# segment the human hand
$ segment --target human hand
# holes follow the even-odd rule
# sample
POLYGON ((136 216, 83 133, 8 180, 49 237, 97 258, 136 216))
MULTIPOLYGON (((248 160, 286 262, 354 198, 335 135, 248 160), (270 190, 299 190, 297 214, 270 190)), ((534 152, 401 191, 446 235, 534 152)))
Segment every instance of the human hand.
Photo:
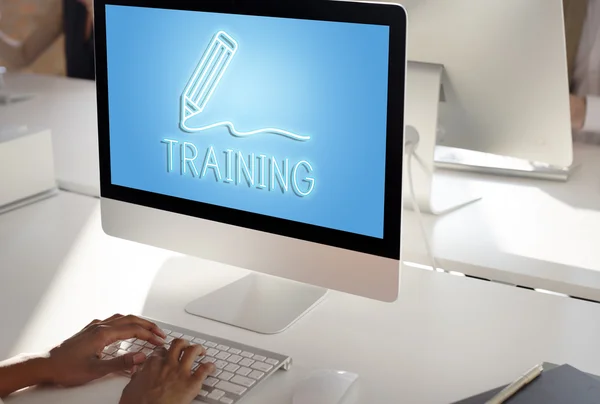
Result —
POLYGON ((587 106, 585 97, 579 97, 572 94, 570 96, 570 103, 571 119, 572 129, 577 130, 581 130, 584 125, 586 117, 586 110, 587 106))
POLYGON ((109 360, 101 360, 100 356, 105 347, 118 341, 136 338, 144 340, 158 346, 165 345, 164 339, 165 335, 159 327, 155 324, 135 316, 124 316, 117 314, 103 321, 95 320, 77 334, 50 351, 47 361, 49 366, 51 377, 51 383, 65 387, 81 385, 111 373, 132 369, 146 360, 144 353, 131 353, 109 360))
POLYGON ((190 345, 184 340, 177 339, 172 341, 171 345, 168 351, 163 348, 158 348, 148 359, 141 370, 137 371, 132 377, 131 381, 124 390, 119 404, 190 404, 201 391, 203 382, 210 373, 214 372, 215 368, 213 363, 201 364, 193 374, 192 369, 197 358, 206 352, 201 345, 190 345))

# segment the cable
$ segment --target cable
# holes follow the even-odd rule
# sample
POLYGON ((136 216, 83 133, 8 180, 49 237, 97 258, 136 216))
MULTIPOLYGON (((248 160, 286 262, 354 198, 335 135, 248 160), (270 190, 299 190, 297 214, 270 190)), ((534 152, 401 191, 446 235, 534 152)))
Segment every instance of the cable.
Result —
POLYGON ((423 164, 416 152, 417 143, 411 143, 407 145, 408 150, 407 161, 407 171, 409 183, 409 188, 413 210, 417 216, 426 250, 430 261, 430 264, 434 272, 444 272, 438 269, 437 263, 431 245, 430 240, 424 221, 423 216, 417 201, 414 186, 414 181, 412 169, 413 157, 415 157, 423 166, 423 164))
POLYGON ((429 168, 424 162, 420 156, 416 153, 416 147, 415 145, 415 150, 413 153, 414 158, 415 158, 425 173, 430 176, 433 176, 433 174, 429 168))

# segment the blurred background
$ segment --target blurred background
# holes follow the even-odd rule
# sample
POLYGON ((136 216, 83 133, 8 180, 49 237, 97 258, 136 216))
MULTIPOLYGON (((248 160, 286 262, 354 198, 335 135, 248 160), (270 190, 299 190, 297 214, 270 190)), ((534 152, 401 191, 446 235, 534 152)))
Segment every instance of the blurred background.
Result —
MULTIPOLYGON (((42 16, 52 11, 50 7, 56 7, 56 3, 48 0, 0 0, 0 32, 18 41, 23 41, 30 35, 38 29, 38 24, 43 20, 42 16)), ((18 69, 22 71, 44 74, 64 76, 66 73, 64 51, 64 34, 60 34, 47 49, 42 52, 39 57, 34 60, 31 65, 18 69)), ((0 52, 0 66, 8 64, 6 60, 4 60, 0 52)))

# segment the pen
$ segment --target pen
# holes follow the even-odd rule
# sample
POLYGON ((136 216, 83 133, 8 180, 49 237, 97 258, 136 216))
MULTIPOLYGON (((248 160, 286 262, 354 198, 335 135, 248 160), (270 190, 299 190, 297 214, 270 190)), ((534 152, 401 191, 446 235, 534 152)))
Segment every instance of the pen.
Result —
POLYGON ((542 373, 543 369, 543 365, 537 365, 506 387, 495 396, 486 402, 485 404, 501 404, 510 398, 528 384, 534 380, 542 373))

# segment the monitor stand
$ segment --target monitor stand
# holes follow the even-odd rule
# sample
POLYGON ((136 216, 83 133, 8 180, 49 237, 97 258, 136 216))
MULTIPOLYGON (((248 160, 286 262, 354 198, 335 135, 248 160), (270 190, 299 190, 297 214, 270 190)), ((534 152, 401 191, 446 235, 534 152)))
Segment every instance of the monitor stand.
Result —
POLYGON ((287 329, 324 299, 327 289, 266 275, 252 273, 234 282, 191 302, 185 309, 188 313, 263 334, 277 334, 287 329))
POLYGON ((568 181, 570 176, 578 166, 574 165, 567 167, 553 166, 549 164, 505 156, 497 155, 475 151, 438 145, 435 154, 435 161, 436 167, 446 169, 481 173, 493 175, 530 178, 565 182, 568 181))
MULTIPOLYGON (((407 90, 405 112, 405 119, 406 125, 414 128, 418 134, 418 143, 412 159, 412 173, 416 200, 420 210, 425 213, 440 215, 456 210, 481 199, 480 197, 471 193, 466 182, 461 180, 451 181, 444 179, 437 182, 435 174, 434 156, 436 147, 440 101, 451 102, 453 94, 447 82, 444 66, 437 64, 414 62, 408 62, 407 71, 407 90)), ((403 199, 405 208, 412 209, 412 197, 409 186, 404 186, 404 192, 403 199)), ((408 172, 405 165, 404 174, 408 172)), ((409 160, 405 157, 405 164, 409 160)), ((406 177, 405 184, 409 183, 406 177)))

